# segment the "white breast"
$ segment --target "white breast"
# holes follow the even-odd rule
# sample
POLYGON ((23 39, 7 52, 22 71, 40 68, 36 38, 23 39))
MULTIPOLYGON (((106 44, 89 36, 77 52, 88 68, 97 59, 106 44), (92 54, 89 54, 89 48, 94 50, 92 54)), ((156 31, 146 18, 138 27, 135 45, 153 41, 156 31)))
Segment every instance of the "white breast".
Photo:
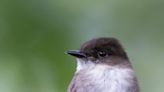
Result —
POLYGON ((82 77, 86 80, 84 85, 88 85, 85 89, 90 91, 86 91, 88 92, 130 92, 132 91, 127 91, 130 86, 131 86, 132 80, 127 80, 129 79, 133 79, 131 75, 132 73, 133 75, 133 70, 128 68, 121 68, 116 66, 112 66, 101 64, 95 64, 89 61, 86 65, 86 63, 81 61, 82 60, 78 60, 77 69, 76 73, 78 73, 82 72, 84 76, 82 77), (91 86, 91 87, 88 86, 92 85, 91 86))

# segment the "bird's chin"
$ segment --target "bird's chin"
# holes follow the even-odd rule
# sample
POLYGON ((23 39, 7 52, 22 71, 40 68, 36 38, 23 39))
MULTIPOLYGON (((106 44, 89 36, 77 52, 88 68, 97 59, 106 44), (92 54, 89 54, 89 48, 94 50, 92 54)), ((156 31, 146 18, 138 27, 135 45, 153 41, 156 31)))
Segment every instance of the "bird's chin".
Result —
POLYGON ((77 72, 81 70, 89 70, 93 68, 98 65, 102 65, 100 61, 99 60, 95 61, 85 59, 77 58, 77 63, 76 72, 77 72))
POLYGON ((94 67, 96 65, 95 61, 91 61, 86 59, 77 58, 76 61, 77 59, 77 70, 76 68, 77 71, 85 69, 89 69, 90 67, 94 67))

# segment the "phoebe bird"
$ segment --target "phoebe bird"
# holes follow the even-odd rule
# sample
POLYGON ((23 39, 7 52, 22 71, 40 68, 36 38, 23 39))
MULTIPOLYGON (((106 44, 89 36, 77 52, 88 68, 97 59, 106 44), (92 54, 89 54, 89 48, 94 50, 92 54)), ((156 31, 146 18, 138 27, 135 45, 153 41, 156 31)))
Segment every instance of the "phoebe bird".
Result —
POLYGON ((81 47, 80 50, 71 50, 67 51, 67 54, 69 54, 77 58, 77 66, 75 74, 70 84, 67 92, 139 92, 139 88, 136 76, 132 67, 131 63, 130 63, 127 55, 123 48, 117 39, 113 38, 103 37, 105 38, 99 38, 93 39, 84 43, 81 47))

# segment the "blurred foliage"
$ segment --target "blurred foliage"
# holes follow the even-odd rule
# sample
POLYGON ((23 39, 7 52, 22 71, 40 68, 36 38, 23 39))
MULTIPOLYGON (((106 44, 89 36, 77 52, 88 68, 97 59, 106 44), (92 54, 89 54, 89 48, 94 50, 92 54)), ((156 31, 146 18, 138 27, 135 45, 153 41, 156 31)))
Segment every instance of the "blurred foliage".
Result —
POLYGON ((164 34, 164 10, 164 0, 140 0, 136 1, 126 0, 80 0, 16 0, 1 0, 0 3, 0 92, 65 92, 75 70, 76 63, 74 59, 64 54, 65 51, 69 49, 78 49, 83 42, 92 38, 105 36, 118 38, 122 43, 127 51, 136 72, 138 76, 142 92, 163 92, 164 90, 163 86, 164 82, 163 78, 164 74, 163 68, 164 46, 163 38, 164 34))

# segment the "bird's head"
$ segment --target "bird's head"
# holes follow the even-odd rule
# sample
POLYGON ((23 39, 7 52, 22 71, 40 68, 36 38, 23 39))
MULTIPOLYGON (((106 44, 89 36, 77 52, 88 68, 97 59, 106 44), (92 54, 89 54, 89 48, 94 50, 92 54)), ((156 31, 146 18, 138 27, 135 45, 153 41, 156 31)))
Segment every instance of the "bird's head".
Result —
POLYGON ((102 38, 96 38, 86 42, 81 46, 80 50, 71 50, 67 51, 67 53, 73 56, 86 62, 89 61, 93 62, 94 63, 105 63, 113 65, 120 63, 122 63, 122 61, 128 61, 128 57, 127 57, 126 53, 121 45, 118 40, 114 38, 104 37, 102 38), (120 61, 119 59, 124 59, 120 61), (118 60, 115 60, 116 59, 118 60), (116 61, 113 61, 114 60, 116 61))

